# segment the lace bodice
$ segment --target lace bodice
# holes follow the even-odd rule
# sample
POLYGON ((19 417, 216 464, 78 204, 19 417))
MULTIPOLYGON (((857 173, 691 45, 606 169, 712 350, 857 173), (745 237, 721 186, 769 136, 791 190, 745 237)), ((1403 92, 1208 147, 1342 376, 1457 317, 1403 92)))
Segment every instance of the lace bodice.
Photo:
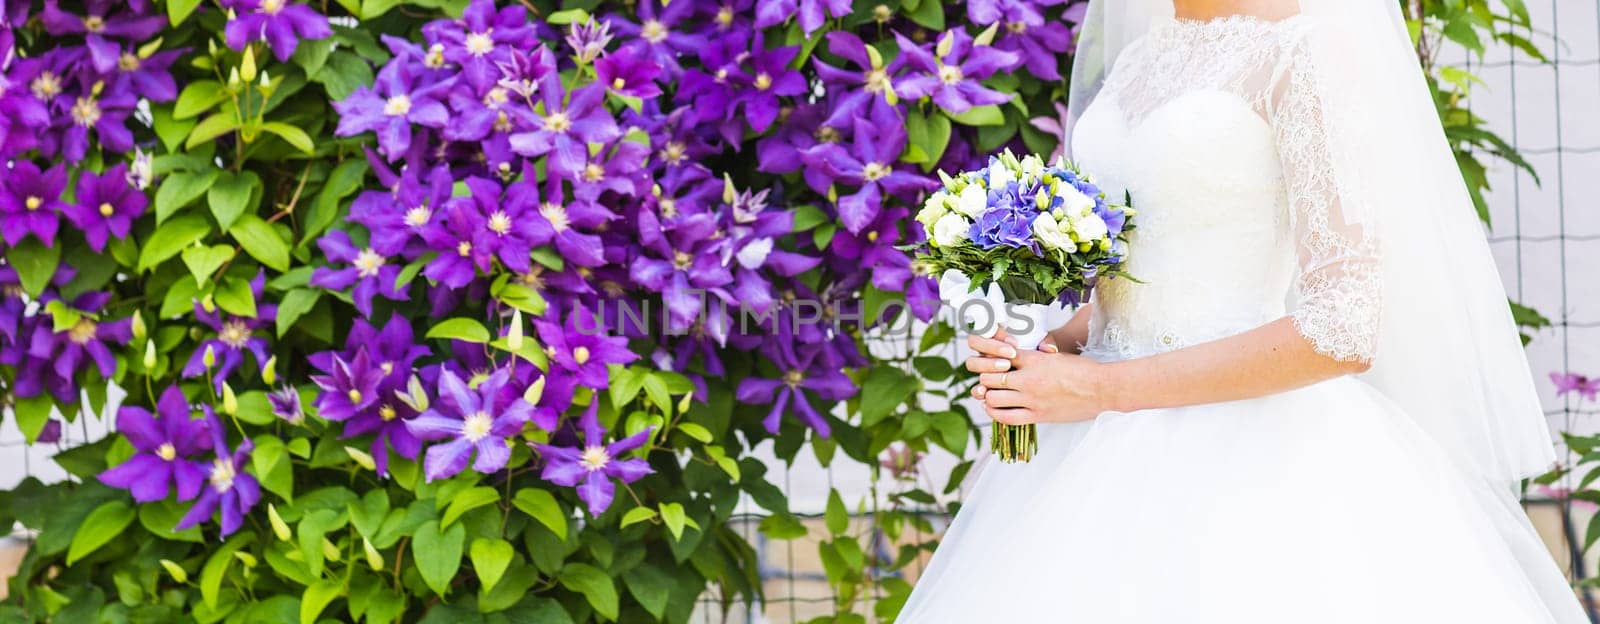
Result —
POLYGON ((1165 20, 1124 51, 1074 132, 1073 156, 1115 193, 1128 188, 1139 213, 1126 271, 1139 280, 1105 279, 1095 291, 1088 355, 1122 360, 1233 335, 1287 315, 1317 351, 1340 360, 1371 360, 1377 342, 1382 299, 1379 240, 1361 202, 1346 191, 1355 186, 1336 171, 1329 146, 1337 125, 1324 115, 1304 44, 1310 19, 1298 17, 1279 22, 1237 16, 1213 21, 1165 20))

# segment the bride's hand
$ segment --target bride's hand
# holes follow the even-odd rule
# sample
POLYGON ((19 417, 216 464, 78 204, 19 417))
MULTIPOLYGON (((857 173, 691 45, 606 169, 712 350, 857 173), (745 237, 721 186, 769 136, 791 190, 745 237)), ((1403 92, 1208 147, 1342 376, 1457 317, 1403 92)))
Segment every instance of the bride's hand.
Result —
POLYGON ((1067 422, 1091 419, 1109 408, 1104 386, 1104 371, 1101 363, 1080 356, 1060 353, 1053 343, 1042 345, 1039 351, 1017 349, 1013 340, 1002 332, 993 338, 969 335, 969 345, 979 354, 967 359, 966 365, 969 371, 980 373, 980 385, 973 389, 973 397, 984 402, 989 417, 1004 424, 1024 424, 1044 422, 1067 422))

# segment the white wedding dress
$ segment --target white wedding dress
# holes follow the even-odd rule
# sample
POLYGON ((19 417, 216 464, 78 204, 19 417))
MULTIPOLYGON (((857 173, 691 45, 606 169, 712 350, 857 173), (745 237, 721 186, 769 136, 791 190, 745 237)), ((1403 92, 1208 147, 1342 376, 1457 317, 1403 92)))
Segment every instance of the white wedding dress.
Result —
MULTIPOLYGON (((1190 407, 1103 414, 1091 422, 1040 426, 1039 453, 1030 464, 987 464, 897 621, 904 623, 1246 624, 1253 623, 1575 623, 1587 621, 1547 550, 1510 494, 1468 478, 1400 407, 1358 377, 1343 377, 1263 398, 1190 407)), ((1304 20, 1267 21, 1239 16, 1208 22, 1167 19, 1125 50, 1074 131, 1074 156, 1112 194, 1131 188, 1138 215, 1127 272, 1139 279, 1102 281, 1096 292, 1086 355, 1103 361, 1136 358, 1240 333, 1288 315, 1319 351, 1339 359, 1373 358, 1382 301, 1374 234, 1342 217, 1331 193, 1318 104, 1299 67, 1304 20)))

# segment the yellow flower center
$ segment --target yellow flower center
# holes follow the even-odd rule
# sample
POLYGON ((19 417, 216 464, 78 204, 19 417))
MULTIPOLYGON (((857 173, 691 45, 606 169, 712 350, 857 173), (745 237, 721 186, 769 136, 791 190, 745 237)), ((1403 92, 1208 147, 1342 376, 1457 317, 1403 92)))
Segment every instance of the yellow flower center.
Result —
POLYGON ((385 376, 389 375, 393 372, 395 367, 394 362, 390 361, 386 361, 380 364, 380 369, 385 376))
POLYGON ((386 116, 404 116, 411 110, 412 103, 409 97, 405 94, 397 94, 387 99, 383 111, 386 116))
POLYGON ((38 210, 42 205, 43 201, 41 197, 31 195, 25 198, 24 204, 27 210, 32 211, 38 210))
MULTIPOLYGON (((511 121, 505 111, 502 110, 497 112, 495 121, 493 125, 493 130, 497 132, 510 132, 514 127, 511 121)), ((501 163, 502 172, 509 171, 509 163, 501 163)))
POLYGON ((572 126, 572 122, 565 112, 557 112, 551 114, 544 119, 543 124, 544 128, 552 132, 563 133, 567 132, 572 126))
POLYGON ((798 388, 804 380, 804 373, 800 370, 790 370, 784 374, 784 383, 791 388, 798 388))
POLYGON ((381 419, 386 422, 393 421, 397 416, 397 412, 391 405, 385 404, 379 408, 378 413, 381 419))
POLYGON ((677 164, 683 161, 687 155, 686 153, 687 149, 683 142, 679 141, 669 141, 661 152, 662 159, 668 163, 677 164))
POLYGON ((177 452, 173 444, 169 442, 164 442, 156 450, 156 455, 165 461, 173 461, 177 456, 177 452))
POLYGON ((135 55, 131 53, 124 53, 119 57, 118 64, 119 69, 126 72, 130 72, 138 70, 141 64, 140 59, 135 55))
POLYGON ((71 109, 71 115, 75 123, 84 127, 92 127, 98 122, 102 115, 101 109, 93 97, 78 97, 71 109))
POLYGON ((86 344, 97 336, 97 323, 88 318, 80 318, 68 331, 69 339, 73 342, 80 345, 86 344))
POLYGON ((591 352, 586 346, 578 346, 573 351, 573 357, 575 362, 581 365, 586 363, 591 358, 591 352))
POLYGON ((462 435, 469 442, 476 443, 488 436, 492 427, 492 420, 488 413, 481 411, 477 411, 465 418, 462 427, 462 435))
POLYGON ((253 332, 244 321, 236 319, 225 323, 217 338, 225 344, 236 349, 245 348, 253 332))
POLYGON ((509 92, 505 87, 495 86, 484 96, 483 101, 487 106, 496 107, 509 101, 509 92))
POLYGON ((938 72, 940 80, 945 84, 952 85, 959 83, 964 79, 964 74, 959 66, 945 65, 940 67, 938 72))
POLYGON ((50 99, 57 95, 61 92, 61 84, 59 78, 52 71, 42 71, 30 84, 30 89, 37 98, 42 99, 50 99))
POLYGON ((826 143, 837 143, 841 138, 840 134, 837 129, 829 126, 821 126, 814 132, 814 136, 819 142, 826 143))
POLYGON ((1016 34, 1021 34, 1026 32, 1028 28, 1027 24, 1019 21, 1020 22, 1008 22, 1006 25, 1007 30, 1016 34))
POLYGON ((209 479, 211 485, 216 492, 220 494, 228 492, 232 488, 237 474, 230 458, 219 458, 214 460, 209 479))
POLYGON ((868 181, 875 181, 884 178, 892 172, 891 168, 883 163, 873 162, 867 164, 863 167, 862 174, 863 178, 868 181))
POLYGON ((359 404, 363 398, 363 394, 358 389, 352 388, 347 393, 347 397, 352 404, 359 404))
POLYGON ((488 31, 467 34, 465 41, 465 47, 469 53, 475 56, 482 56, 492 51, 494 47, 494 42, 491 36, 492 28, 488 31))
POLYGON ((89 15, 82 19, 83 25, 88 32, 93 33, 98 33, 104 30, 105 24, 103 17, 95 15, 89 15))
POLYGON ((457 247, 457 252, 460 256, 465 257, 470 255, 472 250, 472 246, 470 242, 466 241, 461 241, 457 247))
POLYGON ((878 4, 873 9, 874 20, 879 23, 887 23, 893 16, 893 10, 885 4, 878 4))
POLYGON ((564 207, 553 203, 546 203, 541 205, 540 210, 541 215, 551 224, 553 230, 560 232, 567 230, 570 226, 570 219, 567 212, 564 207))
POLYGON ((421 227, 427 224, 431 219, 432 213, 430 208, 424 205, 420 205, 410 209, 405 213, 404 218, 405 224, 411 227, 421 227))
POLYGON ((487 224, 487 228, 498 235, 503 236, 511 231, 512 224, 510 218, 504 211, 497 210, 490 215, 487 224))
POLYGON ((732 6, 722 6, 719 10, 716 16, 717 22, 723 27, 729 26, 734 22, 735 16, 732 6))
POLYGON ((430 47, 425 57, 424 62, 425 66, 433 69, 437 69, 443 67, 445 63, 445 59, 443 53, 445 47, 441 44, 436 43, 430 47))
POLYGON ((102 202, 98 207, 98 212, 104 217, 111 217, 114 213, 114 206, 108 202, 102 202))
POLYGON ((366 248, 354 259, 353 264, 358 270, 358 274, 362 277, 373 277, 378 275, 380 270, 386 263, 386 259, 370 248, 366 248))
POLYGON ((757 90, 765 90, 771 87, 772 83, 772 79, 771 75, 765 72, 759 72, 755 79, 754 85, 757 90))
POLYGON ((641 26, 641 31, 640 36, 651 43, 661 43, 667 38, 668 32, 664 24, 657 20, 646 20, 641 26))
POLYGON ((625 88, 626 82, 624 78, 620 77, 616 77, 611 83, 612 89, 617 90, 621 90, 625 88))
POLYGON ((663 197, 658 202, 658 207, 662 216, 670 218, 677 215, 675 199, 668 197, 663 197))
POLYGON ((285 6, 284 0, 263 0, 260 4, 259 11, 269 15, 274 15, 280 12, 285 6))
POLYGON ((673 263, 676 268, 680 270, 687 270, 693 263, 693 257, 685 252, 679 251, 674 254, 674 259, 673 263))
POLYGON ((584 469, 589 472, 598 471, 602 469, 610 462, 611 458, 603 446, 596 445, 592 445, 585 448, 581 455, 579 462, 584 469))
POLYGON ((726 69, 718 69, 714 76, 716 82, 721 83, 725 82, 728 73, 726 69))
POLYGON ((882 93, 887 92, 892 85, 887 72, 883 69, 872 69, 865 74, 865 90, 871 93, 882 93))
POLYGON ((606 171, 601 165, 594 163, 590 163, 585 168, 583 174, 586 181, 593 183, 602 181, 605 177, 606 171))

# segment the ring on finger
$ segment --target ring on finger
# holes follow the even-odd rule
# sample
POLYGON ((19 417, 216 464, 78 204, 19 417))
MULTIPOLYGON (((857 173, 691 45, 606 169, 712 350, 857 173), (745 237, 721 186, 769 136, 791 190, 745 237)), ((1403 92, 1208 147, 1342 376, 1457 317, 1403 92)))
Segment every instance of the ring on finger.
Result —
POLYGON ((1000 379, 999 388, 1004 389, 1009 389, 1008 378, 1010 373, 1008 372, 1002 374, 1000 379))

